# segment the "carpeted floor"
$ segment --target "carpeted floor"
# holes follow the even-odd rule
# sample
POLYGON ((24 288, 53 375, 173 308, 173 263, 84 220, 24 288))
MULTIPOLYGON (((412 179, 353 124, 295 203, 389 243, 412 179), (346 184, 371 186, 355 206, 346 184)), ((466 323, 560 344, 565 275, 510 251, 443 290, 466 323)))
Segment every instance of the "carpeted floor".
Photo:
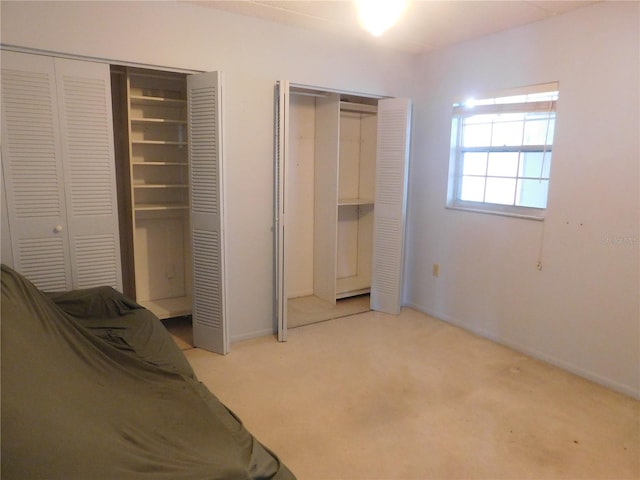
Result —
POLYGON ((370 312, 336 319, 290 330, 287 343, 279 343, 270 336, 233 344, 229 354, 223 357, 196 348, 184 352, 199 377, 224 403, 238 415, 257 438, 273 449, 301 480, 417 479, 640 479, 640 402, 410 309, 404 309, 399 317, 370 312))

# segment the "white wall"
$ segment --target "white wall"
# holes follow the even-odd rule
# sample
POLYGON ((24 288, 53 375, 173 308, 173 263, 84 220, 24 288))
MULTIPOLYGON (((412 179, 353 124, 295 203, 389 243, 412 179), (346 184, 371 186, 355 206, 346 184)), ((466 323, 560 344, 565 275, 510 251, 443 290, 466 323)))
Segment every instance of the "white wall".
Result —
POLYGON ((273 205, 274 85, 277 80, 286 79, 296 83, 382 95, 406 95, 410 94, 413 60, 412 56, 341 39, 324 37, 318 34, 181 2, 23 2, 1 1, 1 39, 3 44, 108 59, 113 63, 130 62, 197 70, 219 70, 223 72, 223 125, 225 165, 225 200, 227 236, 227 310, 232 341, 273 332, 273 205))
POLYGON ((638 2, 608 2, 422 56, 416 77, 406 268, 405 302, 417 308, 632 395, 640 397, 640 214, 639 135, 640 47, 638 2), (451 106, 455 97, 559 80, 560 87, 547 218, 541 222, 444 209, 448 176, 451 106), (440 277, 432 277, 432 264, 440 264, 440 277), (535 269, 539 259, 543 270, 535 269))

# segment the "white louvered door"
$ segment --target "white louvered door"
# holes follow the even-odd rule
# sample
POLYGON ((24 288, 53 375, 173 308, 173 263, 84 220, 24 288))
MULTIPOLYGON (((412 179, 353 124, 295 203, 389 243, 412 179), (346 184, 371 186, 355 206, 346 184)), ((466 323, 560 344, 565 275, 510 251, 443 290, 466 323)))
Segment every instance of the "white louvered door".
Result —
POLYGON ((275 267, 276 297, 276 316, 278 335, 278 340, 282 342, 287 340, 288 321, 287 314, 288 305, 287 288, 285 247, 286 217, 285 185, 286 173, 286 160, 288 156, 289 108, 290 87, 288 81, 280 81, 277 86, 276 107, 277 148, 275 162, 275 222, 275 255, 276 263, 275 267))
POLYGON ((187 76, 187 92, 189 131, 189 164, 191 203, 191 226, 193 269, 193 310, 192 317, 194 346, 222 354, 228 353, 229 347, 225 309, 224 266, 223 205, 221 106, 221 76, 219 71, 187 76))
POLYGON ((74 287, 81 288, 108 285, 122 291, 116 184, 109 67, 104 64, 61 59, 56 59, 55 64, 59 106, 64 178, 66 197, 67 224, 71 255, 71 268, 74 287))
MULTIPOLYGON (((2 159, 10 229, 10 238, 13 254, 13 267, 32 281, 38 288, 49 291, 69 290, 72 286, 68 236, 65 208, 63 174, 56 95, 54 62, 53 58, 2 51, 2 159)), ((3 242, 8 240, 3 231, 3 242)))
POLYGON ((10 236, 3 232, 3 241, 11 241, 12 265, 44 291, 58 291, 102 285, 122 289, 115 187, 109 73, 107 65, 12 52, 2 51, 2 162, 9 220, 10 236))
POLYGON ((409 99, 403 98, 379 100, 378 105, 378 124, 374 221, 373 253, 371 299, 371 309, 397 315, 401 309, 402 282, 404 254, 404 239, 406 208, 406 197, 410 132, 411 103, 409 99))

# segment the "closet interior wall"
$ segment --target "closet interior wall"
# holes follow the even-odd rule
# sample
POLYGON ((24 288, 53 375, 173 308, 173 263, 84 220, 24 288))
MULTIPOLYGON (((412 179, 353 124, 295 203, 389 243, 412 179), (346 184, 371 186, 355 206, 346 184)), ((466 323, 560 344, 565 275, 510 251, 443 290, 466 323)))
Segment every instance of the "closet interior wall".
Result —
POLYGON ((371 98, 292 88, 290 98, 290 137, 287 171, 287 206, 288 212, 286 245, 288 288, 287 299, 314 297, 332 305, 339 299, 365 294, 370 292, 373 234, 373 217, 376 170, 377 99, 371 98))

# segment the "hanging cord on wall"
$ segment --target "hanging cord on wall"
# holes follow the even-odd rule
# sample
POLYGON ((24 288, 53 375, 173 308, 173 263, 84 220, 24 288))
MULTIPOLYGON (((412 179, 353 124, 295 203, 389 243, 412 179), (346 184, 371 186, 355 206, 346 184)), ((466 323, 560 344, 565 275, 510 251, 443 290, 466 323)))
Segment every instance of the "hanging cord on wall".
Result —
MULTIPOLYGON (((551 101, 547 113, 547 121, 544 144, 543 147, 543 155, 541 164, 541 168, 539 176, 539 183, 541 183, 543 179, 545 162, 547 158, 547 152, 548 138, 550 129, 551 119, 551 113, 555 111, 555 102, 551 101)), ((542 220, 541 225, 541 232, 539 250, 538 255, 538 259, 536 267, 540 272, 542 270, 543 266, 544 235, 546 222, 542 220)), ((548 198, 548 191, 547 196, 548 198)))
POLYGON ((547 113, 547 122, 544 142, 543 149, 543 155, 541 164, 541 168, 539 178, 539 182, 542 182, 542 180, 547 152, 548 137, 549 133, 551 116, 552 111, 555 112, 555 102, 551 101, 547 113))
POLYGON ((538 260, 536 266, 537 270, 541 271, 543 267, 543 261, 542 263, 543 258, 544 242, 545 226, 545 222, 543 221, 538 223, 542 224, 541 225, 541 231, 539 249, 538 256, 538 260))

